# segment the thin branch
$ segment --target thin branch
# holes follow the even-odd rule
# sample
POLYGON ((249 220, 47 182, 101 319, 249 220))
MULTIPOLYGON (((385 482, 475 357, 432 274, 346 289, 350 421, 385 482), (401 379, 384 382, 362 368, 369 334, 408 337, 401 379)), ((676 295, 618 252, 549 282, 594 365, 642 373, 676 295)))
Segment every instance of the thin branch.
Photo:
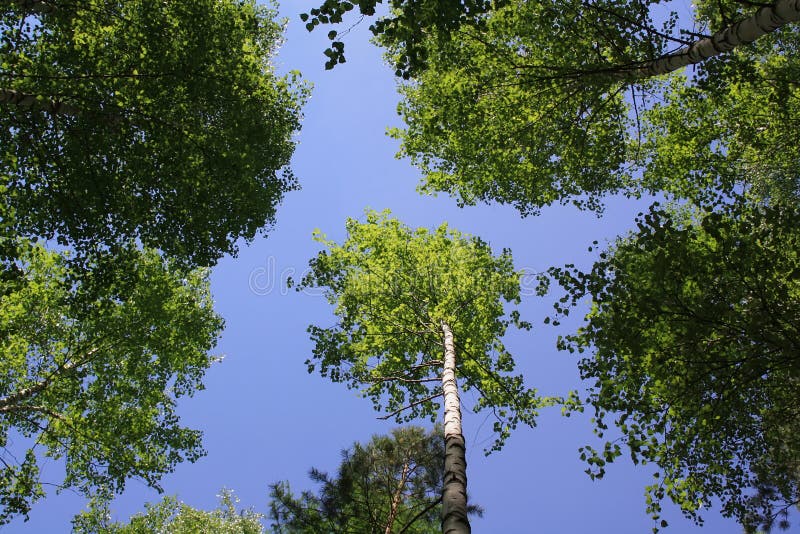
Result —
MULTIPOLYGON (((53 418, 63 421, 65 421, 65 417, 61 414, 43 406, 33 405, 13 405, 0 408, 0 413, 22 412, 26 411, 30 411, 42 413, 48 415, 53 418)), ((46 429, 42 430, 46 432, 46 429)))
POLYGON ((652 27, 645 24, 634 18, 627 17, 610 9, 602 7, 599 5, 587 2, 583 2, 583 4, 586 8, 600 11, 601 13, 605 13, 617 19, 632 25, 647 33, 655 35, 669 41, 671 41, 684 46, 688 46, 692 44, 692 42, 677 38, 661 32, 652 27))
POLYGON ((393 381, 397 381, 407 383, 416 383, 437 382, 441 380, 439 377, 419 379, 411 379, 400 376, 389 376, 368 380, 372 383, 375 383, 393 381))
POLYGON ((405 406, 389 414, 382 416, 377 417, 377 419, 386 420, 397 415, 403 411, 432 400, 443 395, 440 392, 423 399, 421 399, 405 406))
POLYGON ((410 526, 415 523, 418 519, 426 514, 437 505, 441 504, 442 500, 441 494, 436 500, 431 503, 425 508, 418 513, 406 523, 403 527, 397 534, 401 534, 405 533, 410 526))

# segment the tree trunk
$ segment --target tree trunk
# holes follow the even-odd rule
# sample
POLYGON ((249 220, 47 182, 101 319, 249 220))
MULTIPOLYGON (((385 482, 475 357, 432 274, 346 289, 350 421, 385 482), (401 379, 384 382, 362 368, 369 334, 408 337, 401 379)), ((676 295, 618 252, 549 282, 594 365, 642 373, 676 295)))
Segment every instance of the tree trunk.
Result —
POLYGON ((0 412, 8 412, 17 409, 25 409, 20 403, 32 397, 47 388, 54 379, 58 379, 85 364, 100 350, 100 347, 96 347, 87 351, 82 359, 69 361, 65 362, 49 373, 47 377, 39 382, 21 390, 15 392, 4 397, 0 397, 0 412))
POLYGON ((467 515, 467 487, 465 445, 462 431, 460 403, 455 371, 456 367, 456 356, 452 331, 447 323, 443 322, 442 327, 445 349, 442 382, 444 401, 445 464, 444 469, 442 529, 443 534, 470 534, 471 530, 467 515))
POLYGON ((396 490, 392 497, 390 512, 385 530, 385 534, 392 534, 392 529, 397 516, 399 507, 407 481, 410 466, 408 461, 406 461, 403 466, 400 480, 396 490))
POLYGON ((621 79, 640 79, 668 73, 689 65, 695 64, 707 59, 731 50, 738 46, 749 43, 789 23, 800 20, 800 0, 777 0, 774 4, 760 8, 755 14, 724 29, 715 33, 711 37, 699 40, 677 51, 639 65, 632 65, 621 70, 615 69, 614 76, 621 79))

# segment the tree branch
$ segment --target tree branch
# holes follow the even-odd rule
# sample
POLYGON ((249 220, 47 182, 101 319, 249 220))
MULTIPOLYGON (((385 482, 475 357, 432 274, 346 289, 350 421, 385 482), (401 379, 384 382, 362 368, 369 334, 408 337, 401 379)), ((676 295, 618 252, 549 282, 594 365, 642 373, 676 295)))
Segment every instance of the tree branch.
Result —
POLYGON ((0 412, 11 411, 11 409, 21 401, 29 398, 45 389, 52 381, 54 377, 70 371, 88 362, 94 354, 101 350, 99 346, 88 351, 83 359, 76 361, 68 361, 58 366, 49 376, 37 383, 27 388, 22 389, 12 394, 6 396, 0 399, 0 412))
POLYGON ((423 516, 436 506, 442 503, 442 496, 440 495, 436 500, 431 503, 425 508, 418 513, 405 524, 398 534, 402 534, 406 532, 410 526, 414 524, 419 518, 423 516))
POLYGON ((386 420, 391 418, 406 410, 434 399, 442 395, 442 393, 436 393, 426 398, 416 401, 401 408, 391 413, 384 416, 377 417, 377 419, 386 420))

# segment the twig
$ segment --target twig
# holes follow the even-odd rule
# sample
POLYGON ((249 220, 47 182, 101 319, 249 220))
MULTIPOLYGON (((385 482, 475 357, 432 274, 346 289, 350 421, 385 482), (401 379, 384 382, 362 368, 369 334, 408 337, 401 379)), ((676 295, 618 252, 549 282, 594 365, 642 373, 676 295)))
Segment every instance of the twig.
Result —
POLYGON ((423 399, 421 399, 403 407, 389 414, 382 416, 377 417, 377 419, 386 420, 397 415, 401 412, 414 407, 420 404, 422 404, 442 395, 442 393, 437 393, 435 394, 423 399))

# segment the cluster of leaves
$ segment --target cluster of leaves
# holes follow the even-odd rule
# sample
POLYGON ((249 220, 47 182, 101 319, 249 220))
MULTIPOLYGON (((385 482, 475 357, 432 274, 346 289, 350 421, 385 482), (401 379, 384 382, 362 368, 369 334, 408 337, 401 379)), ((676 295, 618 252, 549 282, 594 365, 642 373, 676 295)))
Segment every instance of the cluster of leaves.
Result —
MULTIPOLYGON (((295 498, 286 482, 271 485, 271 514, 273 532, 287 534, 315 534, 319 532, 343 533, 350 532, 388 532, 412 534, 432 534, 440 532, 444 445, 441 427, 434 427, 429 433, 419 427, 410 426, 396 429, 388 436, 374 436, 365 446, 357 442, 349 449, 342 452, 342 462, 335 477, 312 468, 310 478, 321 486, 316 494, 307 490, 295 498)), ((480 507, 472 506, 469 513, 482 514, 480 507)))
POLYGON ((346 224, 348 237, 342 246, 317 233, 317 240, 327 248, 310 262, 310 273, 299 283, 298 290, 313 287, 323 288, 340 321, 333 327, 310 326, 309 330, 315 345, 313 358, 306 362, 311 373, 318 365, 322 375, 357 389, 372 400, 374 407, 403 422, 419 417, 435 419, 439 409, 443 344, 442 322, 448 323, 454 334, 458 355, 457 372, 463 391, 476 390, 480 396, 474 410, 493 410, 498 438, 492 448, 497 450, 519 422, 534 425, 537 408, 553 401, 536 396, 536 392, 525 387, 522 375, 509 375, 516 365, 500 339, 510 325, 530 329, 515 310, 507 314, 502 301, 516 303, 520 300, 519 272, 515 271, 509 250, 494 257, 489 246, 478 238, 466 236, 443 225, 431 232, 424 228, 414 230, 389 217, 389 213, 366 212, 366 223, 349 218, 346 224))
POLYGON ((166 497, 156 505, 146 504, 144 513, 134 515, 128 523, 111 522, 108 500, 100 499, 93 502, 89 510, 78 515, 73 521, 73 534, 151 534, 155 533, 166 534, 265 534, 265 530, 261 522, 264 516, 249 509, 236 511, 238 500, 230 490, 223 490, 219 496, 220 506, 211 512, 196 509, 178 501, 175 497, 166 497))
MULTIPOLYGON (((507 0, 389 0, 389 15, 380 18, 368 29, 384 43, 392 43, 398 51, 393 58, 397 76, 407 79, 427 67, 428 50, 424 43, 427 30, 435 30, 437 34, 446 36, 463 26, 482 28, 484 15, 495 7, 505 4, 507 0)), ((362 17, 375 15, 378 4, 382 4, 383 0, 325 0, 320 6, 300 15, 301 20, 306 23, 306 30, 311 31, 321 24, 338 24, 343 22, 346 14, 357 7, 362 17)), ((327 33, 332 45, 324 53, 328 59, 325 64, 325 69, 332 69, 336 64, 345 62, 344 43, 335 29, 327 33)))
POLYGON ((796 203, 800 195, 800 152, 790 137, 800 118, 800 89, 796 82, 800 72, 800 29, 793 26, 759 40, 720 59, 707 62, 690 83, 685 77, 677 76, 665 86, 663 101, 655 103, 643 117, 642 154, 647 156, 645 172, 649 188, 672 191, 676 196, 708 202, 709 192, 729 189, 736 184, 742 184, 759 198, 773 202, 796 203))
MULTIPOLYGON (((731 0, 694 2, 691 17, 665 10, 663 2, 631 0, 511 0, 478 6, 432 1, 392 3, 390 15, 371 28, 398 68, 397 75, 414 80, 400 87, 404 98, 399 108, 407 126, 392 133, 402 141, 402 153, 423 170, 422 192, 448 192, 462 205, 493 201, 513 205, 525 216, 558 201, 601 212, 606 195, 620 193, 633 197, 656 191, 706 208, 687 214, 654 208, 638 221, 639 230, 603 255, 588 274, 572 268, 550 270, 568 292, 556 309, 563 315, 586 296, 595 303, 584 328, 559 342, 562 350, 596 352, 579 363, 583 377, 595 383, 588 400, 596 409, 597 432, 602 435, 612 412, 623 436, 599 452, 590 447, 582 451, 595 477, 628 446, 633 460, 658 464, 659 480, 649 488, 648 509, 658 519, 662 500, 668 496, 699 522, 698 511, 719 497, 724 512, 751 530, 784 522, 787 508, 798 501, 797 401, 798 308, 797 203, 800 192, 800 156, 794 137, 798 114, 799 40, 797 4, 783 1, 767 4, 731 0), (698 63, 692 73, 668 74, 687 63, 698 63)), ((341 299, 350 282, 334 287, 324 278, 319 285, 331 287, 340 317, 352 318, 339 329, 313 329, 323 373, 355 385, 376 380, 371 367, 397 358, 398 347, 382 342, 376 365, 360 350, 376 347, 357 307, 376 302, 371 288, 341 299)), ((341 22, 343 13, 359 5, 362 15, 374 16, 376 3, 327 2, 313 12, 308 27, 341 22)), ((398 305, 379 310, 400 318, 392 335, 421 333, 426 320, 398 305)), ((347 280, 345 264, 369 273, 375 267, 358 263, 364 246, 334 268, 336 255, 318 257, 323 269, 340 269, 337 281, 347 280)), ((411 276, 415 298, 425 299, 425 274, 411 276)), ((367 390, 377 404, 381 393, 396 394, 379 383, 367 390)), ((342 42, 334 42, 329 68, 343 55, 342 42)), ((382 282, 382 294, 399 295, 397 284, 382 282)), ((400 396, 391 408, 420 399, 424 386, 415 398, 400 396)), ((416 369, 414 359, 394 369, 416 369)), ((572 396, 566 406, 581 406, 572 396)), ((392 261, 404 265, 400 253, 392 261)))
POLYGON ((593 353, 578 364, 583 378, 592 382, 587 400, 594 408, 597 433, 602 438, 612 417, 622 436, 607 442, 602 452, 587 446, 583 452, 593 476, 602 476, 607 464, 622 454, 626 446, 633 461, 657 465, 656 482, 648 488, 648 510, 657 519, 665 496, 680 505, 685 514, 701 523, 698 513, 719 498, 724 516, 733 516, 751 532, 760 524, 769 525, 800 499, 800 442, 796 431, 800 412, 797 390, 800 373, 800 210, 796 205, 756 205, 740 198, 726 205, 687 214, 653 207, 637 220, 638 230, 604 253, 588 273, 571 267, 551 269, 550 273, 567 292, 558 308, 564 310, 588 297, 593 305, 583 328, 559 342, 563 350, 593 353))
POLYGON ((213 312, 207 272, 180 270, 152 250, 138 251, 132 247, 114 256, 118 269, 97 269, 103 276, 93 279, 91 270, 74 273, 64 256, 21 241, 17 246, 16 276, 3 280, 0 290, 0 482, 1 523, 18 514, 27 515, 32 502, 44 495, 38 464, 42 456, 63 459, 67 475, 56 487, 71 488, 88 495, 100 487, 116 493, 124 488, 127 479, 135 477, 158 489, 158 479, 182 460, 194 461, 203 455, 200 432, 180 426, 175 409, 177 399, 202 388, 202 376, 213 360, 209 355, 222 328, 222 319, 213 312))
MULTIPOLYGON (((401 89, 404 98, 399 109, 407 126, 392 133, 403 141, 401 152, 424 172, 422 192, 448 192, 462 205, 493 201, 513 205, 525 216, 553 203, 572 203, 583 208, 601 211, 603 197, 614 192, 634 196, 657 190, 699 202, 707 201, 709 191, 728 190, 742 184, 753 185, 765 196, 797 197, 796 148, 790 137, 796 118, 798 29, 789 26, 698 65, 692 76, 653 77, 664 69, 647 69, 653 62, 706 36, 680 26, 678 14, 664 17, 658 2, 624 1, 549 0, 543 3, 520 0, 506 3, 484 16, 482 28, 463 26, 442 40, 434 30, 424 32, 428 67, 401 89)), ((694 21, 713 32, 754 14, 757 8, 734 2, 699 2, 694 21)), ((402 53, 395 43, 386 40, 389 56, 402 53)))
POLYGON ((274 9, 251 0, 199 0, 195 2, 13 0, 0 5, 0 321, 0 489, 0 523, 29 511, 32 502, 44 495, 38 465, 44 455, 63 460, 67 475, 56 487, 110 495, 123 490, 127 479, 140 478, 152 487, 181 460, 194 461, 203 454, 199 432, 179 426, 176 399, 202 389, 202 374, 214 359, 209 355, 222 328, 222 320, 213 312, 207 272, 191 268, 209 266, 270 225, 283 195, 298 186, 288 166, 308 89, 295 74, 279 77, 271 64, 284 31, 274 9), (31 243, 37 240, 58 244, 58 254, 31 243))
POLYGON ((225 253, 235 253, 237 238, 249 239, 274 220, 275 208, 286 192, 298 186, 287 166, 294 147, 293 134, 299 129, 300 107, 308 91, 295 76, 277 77, 270 62, 282 37, 282 26, 274 20, 275 12, 252 1, 208 0, 187 3, 152 0, 57 2, 5 1, 0 10, 0 171, 4 218, 18 234, 54 239, 79 251, 107 247, 135 239, 189 265, 208 266, 225 253))

